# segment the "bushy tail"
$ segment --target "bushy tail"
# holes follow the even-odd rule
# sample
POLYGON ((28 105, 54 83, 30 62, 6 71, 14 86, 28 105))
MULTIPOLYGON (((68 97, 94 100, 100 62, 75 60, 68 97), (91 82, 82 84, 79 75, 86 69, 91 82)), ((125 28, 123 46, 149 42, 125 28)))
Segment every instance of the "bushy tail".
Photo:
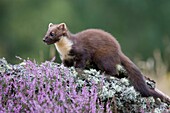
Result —
POLYGON ((129 79, 132 84, 136 90, 140 92, 142 96, 146 97, 151 96, 153 96, 156 100, 156 98, 160 98, 163 101, 169 104, 170 104, 170 97, 169 97, 165 95, 161 92, 158 90, 152 89, 147 86, 145 79, 143 75, 136 65, 127 57, 122 53, 123 54, 119 56, 121 56, 120 60, 121 58, 121 64, 123 65, 127 72, 128 76, 129 79))

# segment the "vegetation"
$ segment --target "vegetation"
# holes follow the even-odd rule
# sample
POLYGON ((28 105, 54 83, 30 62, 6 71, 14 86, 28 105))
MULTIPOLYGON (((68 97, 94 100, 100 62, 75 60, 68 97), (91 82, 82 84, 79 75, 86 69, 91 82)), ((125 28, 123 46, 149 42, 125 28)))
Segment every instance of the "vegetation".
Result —
MULTIPOLYGON (((22 63, 15 65, 8 64, 5 59, 0 59, 0 112, 37 112, 35 113, 47 112, 64 113, 62 112, 71 113, 79 113, 84 112, 97 113, 108 112, 106 113, 119 112, 123 113, 130 112, 142 112, 140 113, 149 112, 153 112, 158 113, 165 112, 169 112, 170 105, 165 104, 159 100, 155 100, 151 97, 147 98, 142 97, 138 92, 137 93, 126 78, 118 79, 114 77, 107 77, 93 69, 89 70, 85 70, 83 75, 78 75, 74 68, 65 68, 64 66, 51 62, 47 61, 39 65, 36 63, 29 60, 23 61, 22 63)), ((152 87, 154 87, 154 83, 150 83, 152 87)), ((120 73, 123 70, 120 68, 120 73)))

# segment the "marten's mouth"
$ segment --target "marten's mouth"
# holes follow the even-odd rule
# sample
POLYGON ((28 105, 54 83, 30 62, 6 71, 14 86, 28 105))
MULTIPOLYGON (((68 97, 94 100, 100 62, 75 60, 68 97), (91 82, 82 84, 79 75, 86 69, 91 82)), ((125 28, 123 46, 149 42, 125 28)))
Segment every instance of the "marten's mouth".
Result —
POLYGON ((50 41, 46 39, 43 39, 43 42, 48 45, 53 44, 53 41, 50 41))
POLYGON ((43 42, 48 45, 53 44, 55 44, 53 42, 45 41, 43 42))
POLYGON ((43 39, 43 42, 48 45, 53 44, 59 41, 61 39, 53 40, 49 40, 43 39))

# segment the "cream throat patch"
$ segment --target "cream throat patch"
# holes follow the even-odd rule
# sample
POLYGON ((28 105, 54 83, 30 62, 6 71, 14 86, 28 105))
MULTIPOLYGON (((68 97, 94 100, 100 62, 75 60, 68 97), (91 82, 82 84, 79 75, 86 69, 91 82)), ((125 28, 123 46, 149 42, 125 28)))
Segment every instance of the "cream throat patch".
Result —
POLYGON ((62 60, 67 59, 71 59, 73 56, 69 56, 69 53, 72 48, 73 42, 66 37, 67 36, 62 36, 62 38, 61 36, 59 41, 55 43, 55 46, 57 50, 60 54, 61 61, 62 60))

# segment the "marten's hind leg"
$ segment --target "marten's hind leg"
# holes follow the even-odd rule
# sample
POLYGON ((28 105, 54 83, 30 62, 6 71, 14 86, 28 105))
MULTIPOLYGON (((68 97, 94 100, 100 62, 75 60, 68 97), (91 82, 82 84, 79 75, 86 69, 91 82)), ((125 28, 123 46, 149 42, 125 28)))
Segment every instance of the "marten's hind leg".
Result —
POLYGON ((111 56, 113 57, 103 56, 102 57, 98 57, 94 59, 96 66, 97 64, 98 69, 99 69, 109 75, 115 76, 118 77, 119 73, 118 75, 118 70, 116 69, 116 65, 119 64, 119 58, 118 58, 111 56))

